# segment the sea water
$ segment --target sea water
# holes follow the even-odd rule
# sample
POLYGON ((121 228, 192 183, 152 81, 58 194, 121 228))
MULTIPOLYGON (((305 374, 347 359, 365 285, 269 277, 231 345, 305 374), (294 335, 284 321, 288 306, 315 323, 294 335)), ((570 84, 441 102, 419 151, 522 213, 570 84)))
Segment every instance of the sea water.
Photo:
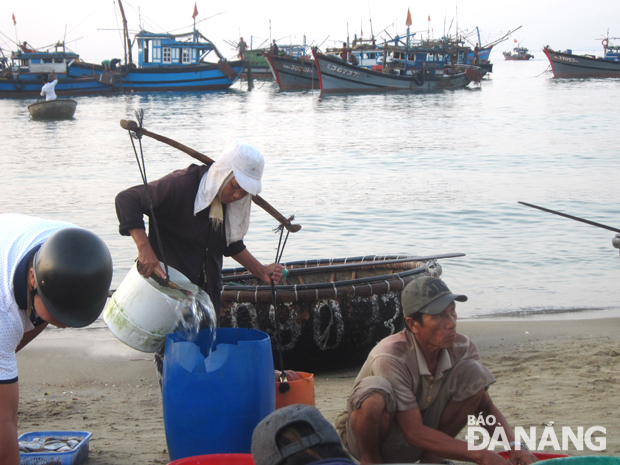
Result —
MULTIPOLYGON (((615 233, 519 205, 523 201, 620 228, 617 109, 620 94, 620 79, 553 79, 542 52, 533 51, 536 58, 527 62, 504 62, 500 49, 493 51, 494 72, 477 88, 423 95, 397 94, 320 96, 318 91, 278 92, 276 83, 257 81, 251 93, 243 80, 224 93, 156 93, 79 97, 74 120, 45 122, 29 120, 27 106, 32 100, 0 100, 0 187, 1 209, 72 222, 100 234, 110 248, 114 264, 113 290, 118 286, 138 255, 132 239, 119 235, 114 200, 117 192, 142 182, 128 134, 119 126, 119 119, 134 119, 135 110, 145 109, 145 128, 174 139, 215 159, 233 138, 256 145, 266 157, 262 196, 285 216, 294 215, 302 230, 289 236, 282 261, 380 254, 405 253, 423 255, 462 252, 466 257, 442 260, 443 278, 452 291, 468 295, 469 300, 457 306, 461 318, 531 315, 550 315, 554 318, 592 317, 619 313, 620 254, 610 245, 615 233)), ((254 204, 245 245, 263 263, 273 262, 279 237, 271 231, 278 223, 254 204)), ((149 181, 195 162, 188 155, 147 137, 142 142, 149 181)), ((238 265, 228 257, 224 266, 238 265)))

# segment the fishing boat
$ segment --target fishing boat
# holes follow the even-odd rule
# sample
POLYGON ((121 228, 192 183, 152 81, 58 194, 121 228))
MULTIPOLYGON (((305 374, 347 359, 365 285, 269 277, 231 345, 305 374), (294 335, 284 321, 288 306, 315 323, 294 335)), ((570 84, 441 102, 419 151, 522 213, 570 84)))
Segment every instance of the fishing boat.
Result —
POLYGON ((104 80, 97 76, 70 76, 68 70, 71 65, 80 61, 79 54, 66 50, 64 43, 57 43, 53 50, 41 51, 30 49, 12 52, 10 59, 3 62, 4 66, 0 73, 0 98, 36 98, 40 96, 41 89, 48 75, 54 73, 59 79, 54 91, 61 96, 75 96, 110 93, 114 88, 114 82, 104 80))
MULTIPOLYGON (((135 37, 138 47, 138 62, 137 66, 131 62, 120 67, 119 75, 119 89, 123 92, 166 91, 207 91, 227 89, 235 83, 247 65, 247 61, 243 60, 229 62, 225 60, 212 42, 207 39, 195 29, 192 33, 183 34, 153 33, 146 31, 139 32, 135 37), (212 51, 221 58, 216 62, 205 62, 205 58, 212 51)), ((92 76, 103 75, 106 71, 102 65, 83 63, 73 63, 70 68, 70 73, 75 76, 92 76)))
POLYGON ((555 51, 547 45, 543 50, 549 61, 555 78, 597 78, 620 77, 620 61, 616 58, 608 58, 596 57, 592 55, 574 55, 570 50, 565 52, 555 51))
POLYGON ((401 73, 403 69, 412 70, 428 73, 442 73, 445 68, 454 69, 454 66, 465 69, 475 66, 483 78, 493 68, 488 60, 480 59, 480 65, 474 65, 473 51, 472 57, 468 58, 470 48, 445 40, 443 41, 425 41, 421 43, 404 46, 385 46, 383 55, 385 59, 381 65, 371 68, 375 70, 381 70, 401 73))
MULTIPOLYGON (((449 65, 462 65, 477 66, 483 78, 487 73, 492 73, 493 65, 489 59, 490 54, 497 41, 478 49, 478 63, 476 63, 474 52, 471 47, 465 45, 464 39, 445 37, 440 39, 415 41, 411 38, 416 34, 411 34, 409 38, 397 36, 393 39, 387 41, 372 54, 377 58, 378 63, 370 69, 378 70, 386 66, 414 68, 420 69, 429 67, 442 68, 449 65)), ((506 39, 502 37, 499 41, 506 39)))
POLYGON ((506 60, 513 61, 523 61, 533 59, 534 55, 530 54, 528 49, 524 47, 515 47, 512 52, 503 52, 503 55, 506 60))
MULTIPOLYGON (((266 55, 270 53, 270 48, 259 48, 246 51, 246 59, 249 62, 248 67, 251 71, 253 79, 276 79, 272 71, 266 55)), ((286 56, 294 58, 305 57, 310 57, 309 52, 309 48, 305 45, 290 45, 279 45, 279 56, 286 56)))
MULTIPOLYGON (((131 44, 127 36, 127 24, 120 0, 119 5, 122 14, 126 41, 129 45, 126 49, 124 62, 119 71, 119 89, 124 92, 165 91, 210 91, 227 89, 236 82, 248 64, 246 60, 227 61, 214 44, 197 30, 194 22, 193 31, 184 34, 154 33, 143 30, 135 35, 133 43, 138 43, 138 64, 133 63, 131 44), (219 58, 215 63, 205 61, 211 51, 219 58)), ((72 76, 95 76, 110 73, 101 65, 73 62, 68 70, 72 76)))
POLYGON ((313 47, 312 51, 317 67, 321 93, 370 92, 405 91, 417 93, 463 88, 473 81, 480 82, 481 76, 479 68, 466 65, 446 67, 437 69, 431 68, 419 70, 415 68, 394 70, 395 74, 387 72, 370 70, 349 64, 337 57, 320 53, 317 49, 313 47))
POLYGON ((405 255, 375 256, 299 261, 284 264, 289 273, 288 277, 274 287, 277 307, 274 311, 272 286, 261 285, 243 268, 223 269, 224 281, 221 322, 223 327, 238 327, 258 329, 271 335, 275 361, 278 356, 276 338, 276 315, 280 326, 284 365, 289 369, 305 371, 317 371, 357 366, 364 362, 369 352, 381 339, 402 329, 404 322, 400 298, 402 289, 412 280, 425 275, 440 276, 442 269, 436 259, 457 257, 465 254, 445 254, 432 257, 416 257, 405 255))
POLYGON ((295 57, 287 54, 281 55, 275 55, 267 53, 265 55, 274 78, 278 85, 280 90, 319 89, 319 81, 315 63, 313 59, 307 56, 295 57))
POLYGON ((254 79, 272 79, 273 75, 270 69, 268 61, 264 55, 267 50, 265 49, 251 49, 246 51, 246 59, 248 62, 248 66, 247 70, 251 71, 251 74, 254 79))
POLYGON ((76 100, 66 99, 56 99, 54 100, 37 102, 28 106, 28 108, 31 118, 37 120, 48 120, 71 119, 74 115, 76 110, 77 104, 76 100))

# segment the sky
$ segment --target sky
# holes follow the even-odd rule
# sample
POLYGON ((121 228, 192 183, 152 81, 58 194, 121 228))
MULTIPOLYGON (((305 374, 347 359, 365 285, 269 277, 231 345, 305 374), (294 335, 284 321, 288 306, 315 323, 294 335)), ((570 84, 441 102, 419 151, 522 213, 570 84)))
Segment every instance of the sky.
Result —
MULTIPOLYGON (((609 37, 620 37, 620 2, 616 0, 595 0, 587 3, 582 0, 525 0, 518 2, 479 0, 441 0, 411 2, 406 0, 375 0, 359 1, 317 0, 307 2, 239 0, 223 2, 199 0, 178 0, 174 2, 155 0, 122 0, 130 32, 136 33, 141 27, 151 32, 181 33, 192 30, 194 6, 198 9, 197 21, 199 30, 214 43, 226 57, 233 58, 235 54, 230 42, 236 42, 241 35, 249 45, 257 48, 271 37, 282 44, 302 42, 305 34, 307 42, 322 45, 323 49, 338 44, 355 34, 369 37, 372 31, 376 35, 385 30, 392 36, 405 33, 407 9, 411 11, 413 24, 410 30, 424 37, 438 38, 449 32, 453 36, 456 29, 470 32, 479 27, 482 44, 488 43, 521 26, 508 40, 497 45, 495 51, 507 51, 515 46, 514 40, 535 52, 548 45, 555 49, 602 53, 601 39, 609 33, 609 37)), ((40 49, 64 39, 69 49, 80 54, 83 61, 94 62, 124 56, 118 0, 59 0, 55 1, 31 0, 10 1, 4 0, 0 9, 0 46, 5 54, 16 49, 15 42, 25 41, 40 49)))

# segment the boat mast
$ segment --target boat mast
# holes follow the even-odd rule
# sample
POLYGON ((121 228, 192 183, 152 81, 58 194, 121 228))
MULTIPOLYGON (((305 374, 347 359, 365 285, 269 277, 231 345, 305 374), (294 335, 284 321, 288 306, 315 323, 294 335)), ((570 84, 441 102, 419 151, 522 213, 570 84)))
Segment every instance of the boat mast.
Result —
POLYGON ((123 43, 124 45, 125 63, 126 65, 133 62, 132 61, 131 44, 128 32, 127 22, 121 0, 118 0, 119 7, 121 14, 123 22, 123 31, 124 39, 123 43))

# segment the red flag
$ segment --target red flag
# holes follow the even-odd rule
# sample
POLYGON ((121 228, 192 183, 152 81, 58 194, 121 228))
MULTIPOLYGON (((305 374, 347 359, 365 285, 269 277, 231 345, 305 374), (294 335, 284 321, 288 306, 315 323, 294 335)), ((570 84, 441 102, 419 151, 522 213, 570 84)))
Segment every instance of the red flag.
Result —
POLYGON ((408 7, 408 11, 406 21, 406 26, 409 27, 412 25, 412 20, 409 8, 408 7))
POLYGON ((518 43, 516 38, 515 40, 514 38, 514 42, 517 43, 518 43))
POLYGON ((14 13, 12 15, 12 19, 14 23, 14 25, 16 25, 16 21, 14 13))
POLYGON ((429 23, 431 19, 430 18, 430 14, 428 17, 428 18, 429 23))
POLYGON ((194 11, 192 17, 194 20, 195 18, 198 14, 197 6, 195 2, 195 6, 194 11))

